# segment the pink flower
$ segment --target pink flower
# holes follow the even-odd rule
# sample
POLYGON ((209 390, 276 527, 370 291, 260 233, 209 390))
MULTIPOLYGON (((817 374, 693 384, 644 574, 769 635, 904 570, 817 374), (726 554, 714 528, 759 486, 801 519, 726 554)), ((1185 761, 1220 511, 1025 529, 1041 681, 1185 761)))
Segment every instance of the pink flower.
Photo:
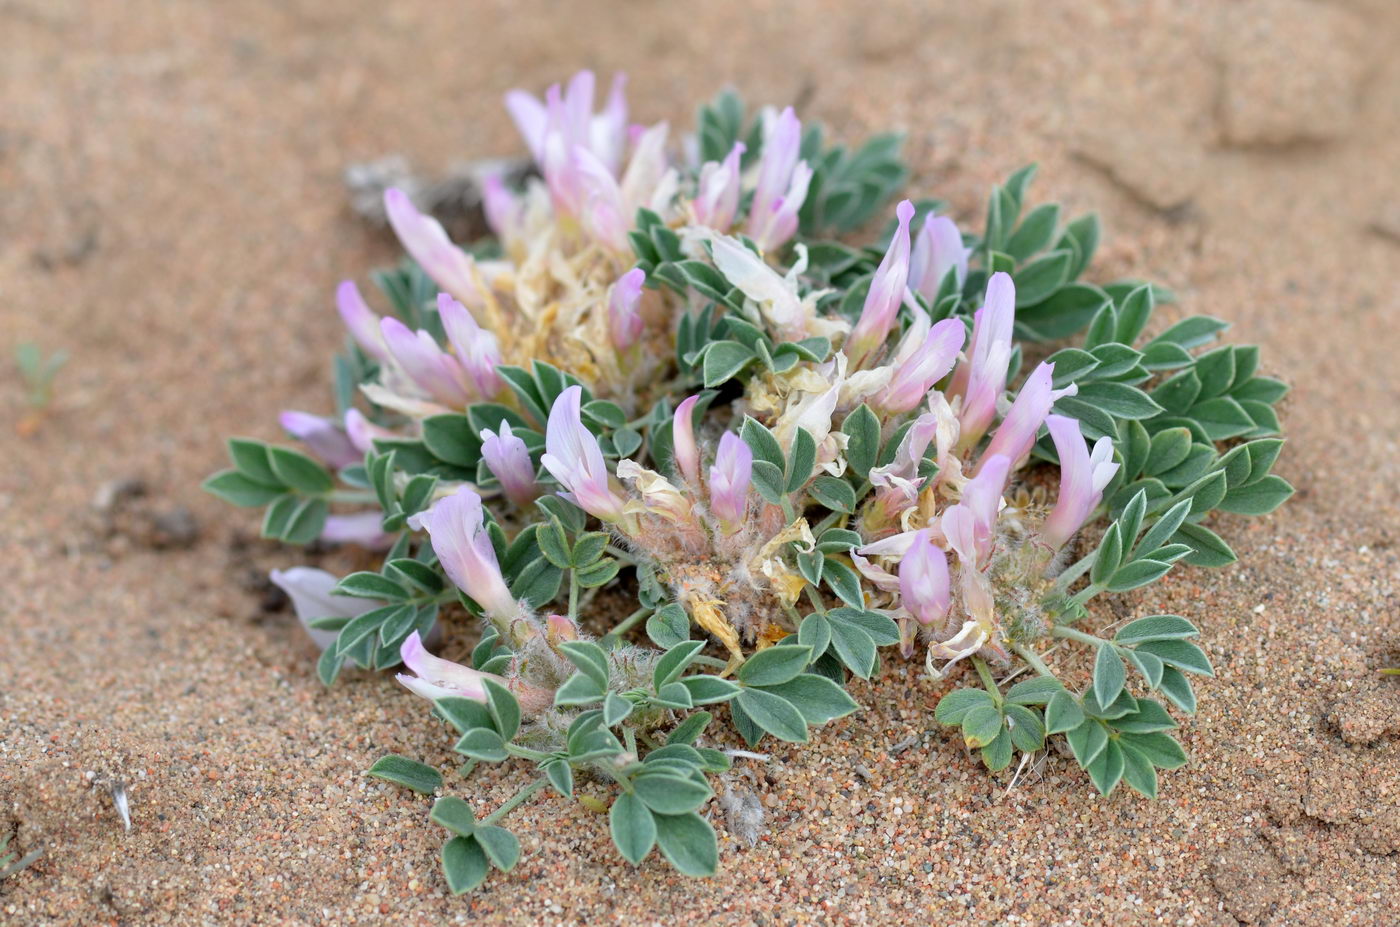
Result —
POLYGON ((344 418, 344 428, 348 439, 361 457, 373 449, 373 441, 377 439, 387 439, 397 437, 391 430, 369 422, 359 410, 352 408, 346 411, 344 418))
POLYGON ((496 370, 502 360, 499 340, 495 334, 480 327, 466 307, 446 293, 439 293, 438 298, 438 309, 446 334, 456 353, 456 361, 472 385, 476 398, 490 400, 500 392, 504 385, 496 370))
POLYGON ((1099 438, 1090 453, 1082 436, 1078 420, 1051 413, 1045 420, 1060 459, 1061 477, 1059 496, 1041 532, 1041 539, 1053 549, 1061 548, 1084 523, 1101 501, 1103 491, 1116 474, 1120 465, 1114 462, 1112 443, 1108 437, 1099 438))
POLYGON ((355 617, 385 606, 385 601, 337 595, 333 591, 339 583, 339 578, 320 568, 297 566, 284 571, 273 569, 269 575, 270 581, 290 597, 294 611, 309 635, 322 651, 336 644, 338 632, 318 629, 311 626, 311 622, 321 618, 342 617, 355 617))
POLYGON ((910 246, 909 224, 914 214, 914 207, 910 201, 904 200, 896 207, 898 226, 885 255, 873 276, 860 317, 847 340, 844 351, 850 359, 853 368, 858 368, 863 360, 883 345, 904 299, 909 274, 910 246))
POLYGON ((503 678, 431 655, 425 648, 417 631, 413 631, 402 643, 400 653, 403 663, 414 675, 401 673, 396 675, 397 680, 416 694, 431 700, 447 697, 461 697, 484 703, 488 697, 483 681, 489 679, 505 687, 507 681, 503 678))
POLYGON ((504 580, 489 536, 484 525, 484 512, 480 495, 464 487, 436 502, 432 507, 409 518, 408 525, 415 530, 426 530, 439 561, 454 584, 479 604, 488 617, 500 621, 510 621, 522 616, 522 608, 504 580))
POLYGON ((615 348, 623 353, 636 344, 642 334, 644 323, 638 308, 640 303, 646 274, 641 268, 634 268, 623 275, 613 286, 609 298, 609 324, 611 337, 615 348))
POLYGON ((482 207, 487 222, 496 237, 504 241, 515 237, 521 218, 522 205, 514 193, 509 190, 499 174, 493 173, 484 177, 482 183, 482 207))
POLYGON ((901 603, 922 626, 940 624, 947 616, 951 600, 950 576, 945 552, 933 543, 928 528, 916 532, 912 544, 901 560, 898 573, 901 603))
POLYGON ((597 440, 581 422, 581 386, 567 387, 556 399, 549 414, 546 431, 546 452, 542 458, 543 465, 567 491, 559 494, 604 521, 617 522, 623 518, 623 501, 611 488, 610 475, 597 440))
POLYGON ((966 338, 965 326, 959 319, 945 319, 931 326, 927 314, 918 310, 915 321, 899 344, 892 364, 894 369, 890 382, 872 401, 876 407, 890 414, 900 414, 916 408, 935 384, 949 373, 966 338))
POLYGON ((562 212, 579 217, 587 203, 580 163, 574 152, 578 149, 586 150, 608 177, 615 177, 620 169, 627 140, 627 106, 624 91, 626 80, 624 75, 615 75, 607 103, 600 114, 593 114, 595 79, 591 71, 580 71, 571 78, 566 88, 554 85, 547 89, 544 102, 524 91, 514 90, 506 95, 506 106, 517 125, 544 177, 555 207, 562 212))
POLYGON ((909 287, 931 302, 936 298, 940 284, 950 269, 956 269, 956 285, 960 288, 967 275, 970 249, 964 246, 961 234, 951 219, 930 214, 925 217, 924 223, 913 245, 910 260, 909 287))
POLYGON ((692 206, 696 223, 725 233, 734 225, 741 193, 741 157, 747 149, 742 142, 737 142, 722 162, 706 162, 701 168, 696 196, 692 206))
POLYGON ((1015 288, 1011 278, 1005 271, 992 274, 987 286, 984 305, 975 312, 972 339, 968 357, 955 374, 950 392, 962 395, 963 403, 960 413, 961 443, 964 448, 973 446, 982 436, 995 417, 997 401, 1005 390, 1008 368, 1012 351, 1012 334, 1015 306, 1015 288))
POLYGON ((525 442, 513 433, 508 422, 502 420, 496 434, 485 428, 480 433, 482 443, 482 457, 488 468, 500 483, 503 491, 514 505, 521 508, 528 508, 542 492, 535 479, 535 468, 525 442))
POLYGON ((577 184, 578 196, 571 211, 577 216, 594 240, 616 252, 628 252, 630 245, 627 235, 631 218, 616 178, 593 152, 582 146, 576 146, 571 153, 572 169, 577 184))
POLYGON ((744 441, 732 432, 727 432, 721 437, 715 461, 709 472, 709 485, 711 509, 724 525, 726 533, 732 534, 742 526, 747 508, 747 494, 751 482, 753 458, 752 451, 744 441))
POLYGON ((1013 470, 1023 465, 1031 450, 1040 427, 1054 402, 1064 396, 1077 394, 1077 387, 1073 384, 1061 390, 1052 389, 1054 363, 1041 363, 1028 377, 1011 408, 997 429, 983 454, 984 459, 1001 453, 1012 461, 1013 470))
POLYGON ((411 330, 396 318, 386 317, 379 322, 385 341, 394 360, 411 382, 436 401, 452 407, 464 407, 472 401, 472 393, 468 390, 466 372, 456 358, 445 352, 428 332, 411 330))
POLYGON ((482 299, 476 283, 474 260, 451 241, 440 223, 432 217, 419 212, 405 193, 394 187, 385 191, 385 208, 390 223, 404 248, 429 276, 443 289, 459 300, 470 305, 481 305, 482 299))
POLYGON ((987 565, 995 547, 995 529, 1011 461, 1004 454, 983 459, 978 475, 963 485, 961 502, 945 510, 941 520, 943 534, 964 563, 980 569, 987 565))
POLYGON ((343 543, 354 544, 369 550, 381 550, 390 547, 395 536, 382 531, 382 513, 376 510, 344 515, 331 515, 327 517, 320 535, 320 540, 330 543, 343 543))
POLYGON ((813 171, 804 161, 799 161, 801 142, 801 126, 792 108, 788 107, 777 116, 765 115, 764 138, 756 188, 750 206, 747 233, 763 251, 782 245, 796 233, 798 213, 805 201, 813 171))
POLYGON ((337 307, 342 320, 352 337, 366 354, 381 362, 388 362, 389 353, 380 329, 380 319, 367 305, 353 280, 344 280, 337 287, 337 307))
POLYGON ((699 400, 700 396, 691 396, 681 402, 674 413, 672 435, 673 457, 676 468, 686 483, 693 487, 700 487, 700 459, 693 427, 693 410, 699 400))
POLYGON ((333 468, 339 469, 363 461, 365 455, 353 445, 351 440, 333 419, 294 410, 286 410, 279 415, 279 422, 289 434, 304 442, 312 453, 333 468))

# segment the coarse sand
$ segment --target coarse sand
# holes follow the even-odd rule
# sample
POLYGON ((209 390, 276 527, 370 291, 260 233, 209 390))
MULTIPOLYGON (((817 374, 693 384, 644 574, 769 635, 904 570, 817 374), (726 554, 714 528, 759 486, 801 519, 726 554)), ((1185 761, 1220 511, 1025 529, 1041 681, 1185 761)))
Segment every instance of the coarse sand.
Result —
MULTIPOLYGON (((1392 0, 1134 0, 714 4, 280 0, 276 2, 2 0, 0 25, 0 481, 0 831, 43 858, 0 886, 0 924, 1020 924, 1400 924, 1400 680, 1376 672, 1399 661, 1400 423, 1400 10, 1392 0), (636 118, 688 125, 697 103, 730 84, 756 102, 791 102, 847 140, 892 126, 907 132, 913 191, 945 197, 959 222, 977 224, 989 186, 1029 160, 1041 163, 1032 194, 1103 215, 1107 235, 1094 278, 1147 277, 1174 288, 1184 309, 1229 319, 1229 339, 1263 344, 1263 370, 1294 385, 1281 410, 1290 439, 1277 468, 1299 493, 1271 518, 1217 517, 1241 562, 1218 572, 1183 567, 1151 589, 1101 602, 1094 626, 1164 611, 1197 620, 1219 677, 1199 684, 1200 713, 1183 729, 1191 766, 1165 775, 1160 800, 1097 795, 1074 763, 1053 751, 1016 782, 989 775, 931 715, 942 690, 899 661, 852 693, 868 710, 824 728, 807 748, 768 743, 769 761, 740 760, 724 787, 755 794, 767 817, 755 845, 738 838, 715 807, 722 869, 712 881, 687 881, 654 857, 634 869, 611 850, 604 817, 550 793, 510 819, 525 846, 521 865, 462 899, 449 896, 436 862, 444 832, 426 821, 430 800, 362 775, 382 752, 401 751, 452 771, 450 744, 422 704, 387 677, 353 672, 328 691, 313 676, 314 647, 259 578, 270 567, 314 560, 349 570, 354 553, 280 550, 255 540, 257 518, 201 494, 198 481, 222 464, 225 435, 277 438, 279 409, 328 409, 328 357, 342 337, 330 300, 335 282, 395 258, 393 244, 350 214, 340 176, 345 165, 398 151, 426 168, 522 150, 499 102, 508 87, 541 87, 582 67, 627 70, 636 118), (23 340, 71 352, 48 417, 28 422, 10 356, 23 340), (114 781, 127 787, 133 826, 125 832, 109 795, 114 781)), ((447 786, 485 812, 509 796, 525 770, 500 766, 447 786)), ((1053 659, 1083 679, 1083 659, 1060 651, 1053 659)))

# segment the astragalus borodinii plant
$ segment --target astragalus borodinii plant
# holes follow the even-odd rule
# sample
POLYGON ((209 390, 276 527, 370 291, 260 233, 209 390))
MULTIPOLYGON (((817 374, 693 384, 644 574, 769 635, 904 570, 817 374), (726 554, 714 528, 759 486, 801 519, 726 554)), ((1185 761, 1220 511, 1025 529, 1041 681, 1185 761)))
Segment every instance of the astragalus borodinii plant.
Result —
MULTIPOLYGON (((526 759, 540 775, 480 822, 462 797, 440 796, 431 817, 451 832, 442 855, 449 886, 460 892, 516 862, 519 843, 498 822, 542 787, 570 797, 578 775, 616 785, 609 825, 619 851, 637 863, 655 846, 683 873, 707 874, 717 866, 716 835, 700 812, 732 756, 703 739, 716 711, 752 746, 767 736, 801 744, 814 727, 857 710, 845 683, 877 673, 881 651, 922 662, 933 685, 956 681, 935 712, 997 771, 1059 734, 1103 794, 1121 781, 1152 796, 1159 770, 1186 762, 1163 698, 1188 715, 1196 705, 1188 676, 1212 673, 1191 621, 1171 614, 1137 618, 1108 637, 1089 632, 1092 600, 1157 581, 1179 563, 1220 567, 1235 555, 1206 524, 1214 510, 1262 515, 1292 492, 1270 469, 1281 447, 1274 407, 1286 387, 1257 373, 1256 348, 1210 345, 1225 323, 1199 315, 1161 325, 1153 310, 1170 295, 1152 284, 1082 282, 1100 235, 1093 215, 1062 224, 1058 205, 1026 206, 1027 168, 993 191, 981 235, 961 232, 936 201, 888 205, 905 176, 892 135, 851 150, 828 146, 788 108, 749 121, 731 94, 701 110, 697 131, 673 146, 667 125, 629 126, 620 80, 597 113, 587 72, 537 98, 517 90, 506 98, 536 166, 521 190, 487 177, 483 205, 496 237, 461 248, 399 191, 386 192, 386 213, 412 260, 377 276, 377 308, 347 281, 337 301, 352 340, 336 362, 336 415, 287 412, 281 422, 308 452, 238 438, 230 443, 234 467, 210 478, 208 489, 238 505, 266 506, 263 535, 299 544, 322 538, 386 551, 380 570, 338 578, 302 566, 274 576, 325 646, 318 670, 328 685, 344 665, 407 668, 398 678, 448 725, 468 765, 526 759), (479 616, 482 636, 461 663, 428 653, 444 608, 479 616), (1095 649, 1091 675, 1055 674, 1065 640, 1095 649), (835 240, 893 212, 876 246, 860 248, 835 240)), ((430 794, 444 787, 436 768, 390 755, 370 772, 430 794)))

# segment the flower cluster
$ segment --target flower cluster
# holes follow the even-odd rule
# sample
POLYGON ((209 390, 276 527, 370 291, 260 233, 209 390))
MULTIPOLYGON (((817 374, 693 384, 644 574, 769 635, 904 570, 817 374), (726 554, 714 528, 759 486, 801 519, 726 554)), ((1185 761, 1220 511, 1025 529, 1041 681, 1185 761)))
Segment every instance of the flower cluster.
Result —
MULTIPOLYGON (((481 194, 493 240, 461 245, 398 189, 385 192, 386 213, 412 264, 376 279, 386 299, 379 310, 347 279, 335 296, 351 345, 338 360, 338 416, 286 411, 280 423, 309 453, 238 438, 229 443, 234 465, 205 484, 236 505, 267 506, 263 534, 291 542, 350 542, 385 552, 382 568, 341 577, 301 567, 273 574, 324 651, 317 670, 328 684, 344 666, 407 668, 397 679, 461 733, 454 749, 477 762, 528 759, 541 777, 482 822, 460 798, 440 797, 431 817, 450 831, 442 865, 455 892, 515 863, 519 843, 495 822, 543 786, 572 796, 575 773, 616 783, 609 824, 618 850, 635 863, 655 847, 684 873, 714 870, 715 833, 699 811, 730 757, 702 741, 716 705, 744 740, 807 741, 810 729, 856 710, 844 683, 875 674, 880 646, 922 661, 934 682, 971 667, 982 686, 952 689, 935 712, 997 771, 1063 733, 1075 759, 1105 794, 1121 782, 1155 795, 1158 770, 1186 762, 1161 697, 1189 714, 1196 699, 1186 675, 1212 672, 1189 621, 1170 614, 1140 618, 1106 639, 1076 628, 1096 595, 1145 586, 1181 562, 1214 567, 1234 560, 1228 544, 1203 523, 1213 509, 1263 515, 1292 492, 1270 469, 1278 454, 1278 381, 1257 374, 1257 350, 1229 345, 1203 350, 1225 323, 1195 315, 1145 337, 1162 290, 1146 284, 1080 282, 1100 234, 1092 215, 1060 227, 1058 206, 1024 207, 1029 168, 994 190, 983 232, 965 231, 935 209, 888 201, 904 174, 889 136, 855 149, 831 148, 789 108, 765 110, 749 123, 732 95, 702 110, 697 135, 674 139, 667 124, 632 125, 620 76, 595 111, 595 78, 586 71, 539 97, 515 90, 505 100, 536 169, 520 189, 487 175, 481 194), (1088 684, 1068 686, 1045 660, 1046 643, 1065 639, 1096 648, 1088 684), (460 608, 481 620, 480 640, 461 663, 428 652, 454 647, 460 608), (879 244, 859 249, 823 237, 893 213, 879 244), (996 677, 1028 668, 1035 676, 1005 689, 996 677), (630 616, 602 628, 597 602, 630 616), (1083 333, 1082 342, 1051 353, 1039 345, 1083 333)), ((435 768, 388 756, 371 773, 425 792, 442 786, 435 768)))

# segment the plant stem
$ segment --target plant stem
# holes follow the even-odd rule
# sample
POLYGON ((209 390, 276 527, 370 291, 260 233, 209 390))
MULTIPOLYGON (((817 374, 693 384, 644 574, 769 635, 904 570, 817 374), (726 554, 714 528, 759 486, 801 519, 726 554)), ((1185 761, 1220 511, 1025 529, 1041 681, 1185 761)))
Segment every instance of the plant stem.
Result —
POLYGON ((635 757, 637 754, 635 732, 633 728, 629 727, 624 729, 624 738, 627 751, 635 757))
POLYGON ((980 658, 974 655, 971 659, 985 689, 1000 703, 1001 693, 989 669, 984 661, 980 658))
POLYGON ((546 753, 519 746, 514 744, 507 743, 506 748, 511 754, 537 762, 547 759, 550 755, 546 753))
POLYGON ((605 552, 626 563, 636 566, 639 562, 636 556, 629 552, 610 544, 605 547, 605 552))
POLYGON ((1104 591, 1106 587, 1101 584, 1096 583, 1092 583, 1074 595, 1069 601, 1071 606, 1082 606, 1088 601, 1100 593, 1104 591))
POLYGON ((701 654, 693 657, 692 662, 719 668, 727 667, 729 664, 727 661, 701 654))
POLYGON ((813 586, 807 585, 804 590, 815 611, 820 614, 824 614, 826 610, 825 606, 819 594, 813 586))
POLYGON ((1056 578, 1056 586, 1062 591, 1066 591, 1070 585, 1091 568, 1096 559, 1097 548, 1067 568, 1056 578))
POLYGON ((611 629, 605 636, 616 639, 653 613, 654 609, 645 606, 638 609, 611 629))
POLYGON ((1104 639, 1069 627, 1056 625, 1051 632, 1053 636, 1073 640, 1097 647, 1104 643, 1104 639))
POLYGON ((579 588, 576 570, 571 569, 569 572, 569 583, 568 616, 571 620, 577 621, 578 617, 578 606, 579 588))
POLYGON ((1034 650, 1027 646, 1019 644, 1013 644, 1012 649, 1029 665, 1040 675, 1053 678, 1055 675, 1034 650))
POLYGON ((366 490, 332 490, 324 495, 325 499, 330 502, 364 503, 377 502, 377 496, 374 492, 366 490))
POLYGON ((548 784, 548 778, 542 777, 523 788, 494 812, 482 819, 480 823, 486 825, 494 824, 530 798, 548 784))

